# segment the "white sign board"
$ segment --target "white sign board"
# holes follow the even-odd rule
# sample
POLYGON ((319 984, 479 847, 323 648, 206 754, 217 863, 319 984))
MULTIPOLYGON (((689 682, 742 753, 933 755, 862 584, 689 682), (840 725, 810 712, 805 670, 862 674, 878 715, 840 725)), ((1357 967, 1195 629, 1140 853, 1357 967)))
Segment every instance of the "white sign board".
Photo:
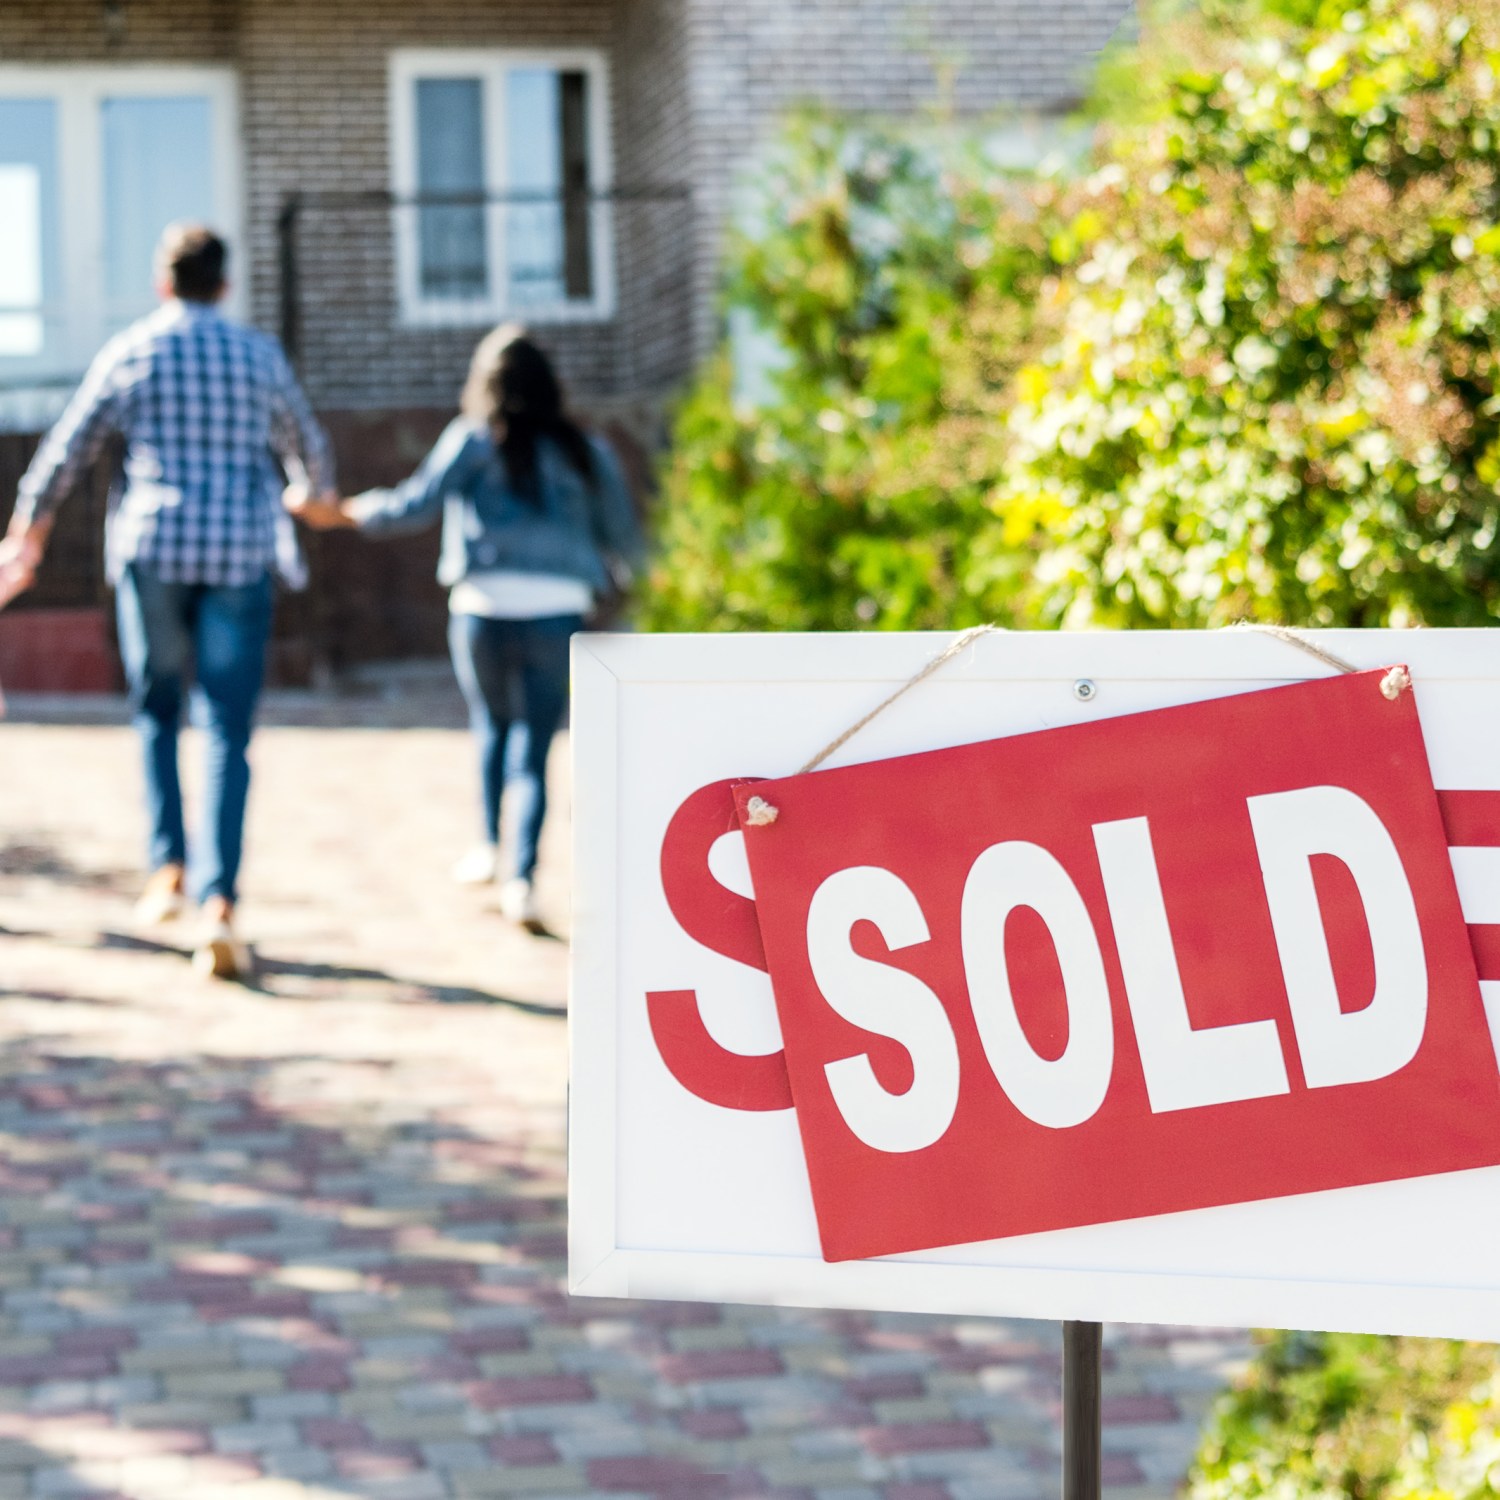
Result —
MULTIPOLYGON (((1359 1330, 1500 1339, 1500 1164, 1444 1170, 1413 1166, 1403 1178, 1267 1197, 1093 1222, 864 1258, 827 1259, 829 1195, 815 1206, 802 1108, 737 1107, 698 1097, 667 1064, 647 995, 690 1000, 711 1048, 766 1059, 783 1044, 769 975, 688 935, 663 884, 663 842, 672 819, 697 790, 727 780, 788 777, 941 652, 950 635, 860 635, 576 636, 573 659, 575 869, 570 1102, 570 1282, 576 1294, 1072 1319, 1359 1330)), ((826 763, 833 770, 1226 699, 1339 674, 1283 640, 1242 632, 994 634, 976 641, 861 730, 826 763)), ((1500 635, 1482 631, 1364 632, 1309 632, 1307 638, 1364 670, 1406 663, 1433 795, 1463 816, 1449 825, 1444 875, 1480 961, 1453 982, 1479 988, 1467 1057, 1482 1079, 1454 1105, 1437 1070, 1420 1073, 1422 1100, 1491 1136, 1500 1120, 1500 1074, 1490 1037, 1500 1026, 1500 816, 1500 764, 1500 635)), ((1220 1056, 1222 1110, 1259 1111, 1265 1121, 1332 1081, 1319 1100, 1354 1100, 1337 1140, 1268 1135, 1315 1172, 1321 1152, 1359 1145, 1363 1083, 1314 1077, 1301 1013, 1245 1072, 1284 1072, 1281 1081, 1233 1092, 1236 1052, 1220 1056)), ((1205 1110, 1191 1136, 1197 1171, 1218 1182, 1267 1168, 1242 1137, 1205 1110)), ((742 831, 730 813, 722 836, 704 846, 702 879, 724 894, 726 910, 753 896, 742 831)), ((1094 824, 1100 860, 1125 858, 1127 821, 1094 824)), ((1135 1021, 1126 1072, 1138 1052, 1153 1087, 1141 1006, 1115 1007, 1135 1021)), ((1032 804, 1067 794, 1040 770, 1015 793, 1032 804)), ((1178 1167, 1171 1152, 1133 1170, 1143 1191, 1178 1167)), ((1193 1119, 1188 1100, 1158 1101, 1164 1130, 1193 1119)), ((1371 934, 1380 1009, 1383 922, 1371 934)), ((1256 736, 1236 735, 1240 758, 1256 764, 1256 736)), ((1435 979, 1428 1033, 1443 1025, 1435 979)), ((1179 777, 1183 807, 1195 805, 1192 777, 1179 777)), ((924 859, 949 835, 933 823, 924 859)), ((853 773, 821 785, 859 792, 853 773)), ((765 836, 796 838, 790 816, 765 836)), ((928 908, 934 943, 947 917, 928 908)))

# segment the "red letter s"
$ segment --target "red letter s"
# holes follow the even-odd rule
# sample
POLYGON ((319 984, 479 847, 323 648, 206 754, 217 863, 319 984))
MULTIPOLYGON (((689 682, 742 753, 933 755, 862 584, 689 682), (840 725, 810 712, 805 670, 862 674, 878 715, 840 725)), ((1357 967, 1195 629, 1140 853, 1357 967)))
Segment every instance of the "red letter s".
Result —
MULTIPOLYGON (((739 829, 731 789, 755 778, 738 778, 705 785, 686 799, 673 816, 664 835, 661 858, 663 888, 669 908, 685 934, 714 952, 765 973, 767 968, 753 902, 721 886, 709 872, 708 852, 719 836, 739 829)), ((790 1108, 793 1104, 782 1051, 759 1055, 738 1054, 721 1047, 705 1029, 694 990, 650 991, 646 997, 653 1039, 667 1068, 684 1088, 710 1104, 736 1110, 771 1111, 790 1108)))

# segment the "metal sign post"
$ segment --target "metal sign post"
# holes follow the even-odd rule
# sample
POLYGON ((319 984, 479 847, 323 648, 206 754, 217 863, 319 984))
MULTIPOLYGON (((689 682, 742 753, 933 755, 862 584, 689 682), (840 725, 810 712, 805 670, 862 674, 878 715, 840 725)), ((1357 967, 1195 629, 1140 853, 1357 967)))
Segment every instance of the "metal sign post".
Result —
POLYGON ((1102 1325, 1096 1322, 1063 1322, 1063 1431, 1062 1500, 1101 1500, 1101 1365, 1102 1325))

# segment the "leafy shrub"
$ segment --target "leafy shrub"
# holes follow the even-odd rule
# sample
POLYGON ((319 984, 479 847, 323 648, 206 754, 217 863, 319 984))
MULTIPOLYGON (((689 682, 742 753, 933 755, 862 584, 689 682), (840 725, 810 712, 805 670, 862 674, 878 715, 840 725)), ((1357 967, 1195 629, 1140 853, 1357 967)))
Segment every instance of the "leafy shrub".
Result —
POLYGON ((1435 1340, 1357 1335, 1280 1333, 1268 1336, 1245 1383, 1221 1401, 1206 1432, 1188 1485, 1188 1500, 1473 1500, 1500 1495, 1500 1388, 1490 1347, 1435 1340))
POLYGON ((1025 578, 1020 554, 988 552, 977 568, 973 544, 994 522, 987 504, 999 476, 1004 391, 1025 347, 1046 259, 1044 236, 980 162, 871 128, 809 118, 799 121, 759 186, 763 227, 732 244, 729 303, 750 315, 782 356, 764 376, 768 398, 746 400, 727 351, 704 372, 677 415, 660 512, 661 560, 645 596, 642 622, 647 628, 750 629, 946 628, 1013 616, 1011 601, 1025 578))
POLYGON ((1067 259, 1063 313, 1046 354, 1019 373, 1010 424, 1013 444, 996 514, 1028 512, 1049 543, 1036 600, 1042 620, 1116 625, 1211 624, 1247 617, 1307 624, 1484 623, 1500 609, 1495 486, 1500 477, 1500 410, 1496 382, 1500 316, 1500 13, 1493 7, 1377 0, 1310 31, 1288 28, 1254 43, 1202 34, 1203 71, 1177 71, 1162 116, 1117 136, 1108 161, 1064 208, 1069 227, 1053 244, 1067 259))
POLYGON ((1449 0, 1265 0, 1263 7, 1207 0, 1202 14, 1173 21, 1107 75, 1133 88, 1088 178, 1070 188, 1040 182, 1026 200, 981 168, 957 169, 887 132, 803 124, 761 185, 769 226, 733 247, 730 304, 751 309, 785 354, 766 404, 738 402, 727 358, 709 367, 681 409, 665 481, 658 565, 642 623, 657 628, 952 628, 986 618, 1009 624, 1212 625, 1246 617, 1309 624, 1484 624, 1500 613, 1496 491, 1500 473, 1500 7, 1449 0))

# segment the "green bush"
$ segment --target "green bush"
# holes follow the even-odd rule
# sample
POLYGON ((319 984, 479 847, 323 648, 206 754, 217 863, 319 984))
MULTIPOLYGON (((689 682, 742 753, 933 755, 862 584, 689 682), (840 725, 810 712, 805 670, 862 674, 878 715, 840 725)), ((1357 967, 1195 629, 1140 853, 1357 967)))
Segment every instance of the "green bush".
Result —
POLYGON ((1357 1335, 1280 1333, 1268 1336, 1245 1382, 1220 1403, 1207 1429, 1188 1487, 1188 1500, 1479 1500, 1500 1494, 1500 1388, 1490 1347, 1435 1340, 1357 1335))
POLYGON ((1035 603, 1043 621, 1115 625, 1214 624, 1245 617, 1311 624, 1487 623, 1500 607, 1495 488, 1500 469, 1496 358, 1500 335, 1500 11, 1376 0, 1317 29, 1283 28, 1253 43, 1202 32, 1203 71, 1177 71, 1162 115, 1116 137, 1108 160, 1066 207, 1069 228, 1053 244, 1067 259, 1063 313, 1045 355, 1020 372, 1010 419, 1012 446, 996 515, 1028 512, 1048 542, 1035 603))
POLYGON ((660 561, 643 599, 645 628, 712 629, 946 628, 1013 616, 1012 600, 1025 579, 1019 553, 987 551, 979 567, 974 545, 994 523, 987 505, 999 477, 1004 391, 1024 351, 1046 259, 1044 236, 980 161, 880 130, 801 119, 759 186, 762 228, 732 244, 729 303, 749 315, 781 355, 759 400, 739 390, 728 351, 708 367, 678 412, 659 514, 660 561))
POLYGON ((1011 624, 1210 625, 1246 618, 1305 624, 1486 624, 1500 611, 1495 485, 1500 481, 1500 7, 1449 0, 1374 0, 1362 10, 1331 0, 1206 1, 1204 10, 1148 33, 1139 52, 1107 69, 1101 99, 1117 113, 1090 176, 1069 188, 1041 182, 1026 197, 979 166, 958 167, 885 132, 804 122, 761 184, 767 227, 733 245, 729 302, 755 315, 785 355, 765 402, 739 400, 727 357, 709 367, 681 408, 663 487, 659 558, 642 623, 654 628, 955 628, 984 618, 1011 624))

